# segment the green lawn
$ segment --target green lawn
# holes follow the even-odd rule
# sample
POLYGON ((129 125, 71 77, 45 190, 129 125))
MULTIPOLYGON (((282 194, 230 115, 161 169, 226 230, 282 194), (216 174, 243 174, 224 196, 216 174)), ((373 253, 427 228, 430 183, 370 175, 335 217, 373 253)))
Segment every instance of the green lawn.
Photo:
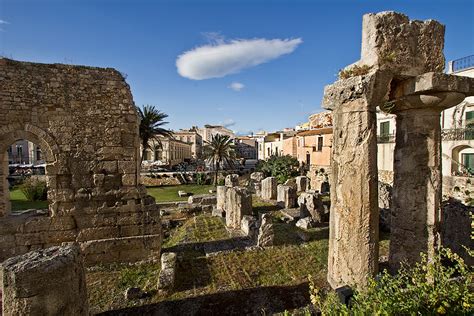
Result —
POLYGON ((28 201, 22 191, 18 188, 14 188, 14 189, 10 191, 10 199, 13 213, 14 212, 29 209, 47 209, 48 207, 48 202, 46 201, 28 201))
POLYGON ((179 197, 177 192, 181 190, 195 195, 200 194, 209 194, 209 190, 216 188, 212 185, 189 185, 166 186, 158 187, 148 187, 147 190, 148 194, 152 196, 156 199, 156 202, 184 201, 185 201, 189 198, 185 197, 179 197))

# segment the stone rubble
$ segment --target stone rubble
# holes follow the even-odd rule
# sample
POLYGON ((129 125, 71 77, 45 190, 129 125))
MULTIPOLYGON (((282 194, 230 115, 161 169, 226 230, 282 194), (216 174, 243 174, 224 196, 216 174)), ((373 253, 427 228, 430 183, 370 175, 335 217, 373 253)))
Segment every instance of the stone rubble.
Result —
POLYGON ((292 208, 296 206, 297 194, 295 187, 287 185, 278 185, 277 188, 277 203, 280 207, 285 208, 292 208))
POLYGON ((264 200, 276 200, 277 196, 277 181, 275 177, 268 177, 261 181, 262 188, 261 189, 261 198, 264 200))
POLYGON ((12 315, 89 315, 85 273, 83 266, 83 258, 77 245, 72 244, 65 246, 57 246, 34 251, 5 260, 0 266, 0 292, 2 294, 4 316, 12 315))
POLYGON ((252 196, 250 192, 245 188, 241 187, 227 187, 226 198, 225 210, 226 214, 226 226, 233 229, 241 229, 241 222, 243 215, 252 215, 252 196))
POLYGON ((325 209, 319 193, 313 192, 305 192, 300 194, 298 198, 298 203, 300 210, 300 216, 303 217, 311 216, 314 221, 318 223, 324 222, 325 218, 325 209))
POLYGON ((267 213, 266 213, 262 215, 261 219, 261 223, 259 229, 257 241, 257 246, 262 247, 266 247, 273 246, 274 240, 274 232, 273 227, 272 218, 271 214, 267 213))
POLYGON ((228 187, 235 187, 239 185, 239 175, 237 174, 230 174, 225 177, 225 186, 228 187))
POLYGON ((297 176, 296 179, 297 192, 303 192, 307 191, 308 187, 309 181, 308 177, 304 176, 297 176))
POLYGON ((161 291, 168 291, 173 289, 175 281, 176 269, 176 264, 177 254, 173 252, 164 252, 161 257, 161 269, 158 280, 158 289, 161 291))

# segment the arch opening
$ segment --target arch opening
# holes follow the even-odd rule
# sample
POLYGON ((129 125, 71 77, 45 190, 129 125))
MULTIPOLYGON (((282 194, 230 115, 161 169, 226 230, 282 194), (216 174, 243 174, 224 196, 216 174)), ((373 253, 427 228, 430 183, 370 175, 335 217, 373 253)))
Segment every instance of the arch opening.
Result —
POLYGON ((21 214, 28 210, 33 210, 48 214, 51 214, 51 210, 53 191, 55 180, 54 166, 55 158, 50 146, 44 139, 28 131, 17 131, 2 135, 0 145, 0 217, 21 214))

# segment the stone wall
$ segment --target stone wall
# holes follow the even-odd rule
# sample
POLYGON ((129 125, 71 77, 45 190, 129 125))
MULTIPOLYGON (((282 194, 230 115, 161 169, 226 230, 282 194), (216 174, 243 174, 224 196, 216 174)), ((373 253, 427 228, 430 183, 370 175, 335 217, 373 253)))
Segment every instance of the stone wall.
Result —
POLYGON ((114 69, 54 64, 39 64, 0 59, 0 161, 3 165, 0 169, 0 226, 0 261, 32 250, 72 241, 80 242, 88 263, 119 260, 128 261, 138 260, 150 255, 159 254, 161 241, 161 226, 159 212, 152 197, 147 196, 145 188, 139 184, 139 141, 138 130, 139 120, 129 87, 120 73, 114 69), (11 215, 6 178, 8 174, 7 147, 17 139, 27 139, 41 146, 46 163, 49 210, 47 215, 31 212, 21 215, 11 215))

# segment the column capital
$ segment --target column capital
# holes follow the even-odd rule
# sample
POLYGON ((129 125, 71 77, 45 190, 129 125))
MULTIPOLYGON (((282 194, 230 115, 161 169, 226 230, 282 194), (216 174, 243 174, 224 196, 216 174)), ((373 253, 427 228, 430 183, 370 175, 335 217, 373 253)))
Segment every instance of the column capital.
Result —
POLYGON ((325 87, 323 100, 322 104, 325 109, 333 110, 340 105, 359 99, 364 99, 366 103, 372 106, 374 110, 384 99, 388 99, 388 93, 390 90, 390 83, 392 79, 392 75, 390 71, 379 70, 375 70, 365 75, 356 76, 345 79, 340 79, 334 83, 325 87))
POLYGON ((380 105, 381 110, 388 113, 395 113, 408 110, 419 109, 433 110, 438 112, 459 104, 465 97, 474 95, 474 78, 430 72, 398 82, 391 82, 391 89, 388 101, 380 105))

